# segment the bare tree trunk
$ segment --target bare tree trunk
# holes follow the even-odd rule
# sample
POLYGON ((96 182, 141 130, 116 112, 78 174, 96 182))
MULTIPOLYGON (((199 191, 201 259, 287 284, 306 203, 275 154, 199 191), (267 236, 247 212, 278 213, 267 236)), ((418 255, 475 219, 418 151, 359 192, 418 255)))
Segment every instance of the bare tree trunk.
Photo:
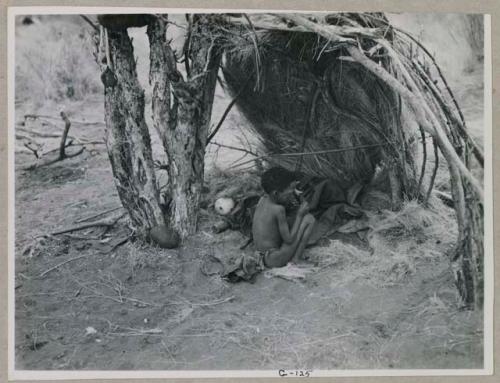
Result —
POLYGON ((151 21, 148 27, 151 60, 150 81, 153 87, 153 118, 155 127, 159 133, 168 159, 169 189, 171 199, 170 204, 170 224, 184 237, 196 231, 199 203, 204 174, 204 159, 218 69, 221 57, 221 52, 215 37, 211 34, 209 16, 195 15, 188 50, 189 54, 185 59, 191 61, 190 72, 186 81, 177 69, 174 53, 166 40, 166 21, 162 18, 157 18, 151 21))
POLYGON ((101 76, 105 89, 106 144, 117 190, 122 203, 129 215, 133 224, 141 237, 145 237, 148 229, 158 225, 164 225, 164 214, 160 205, 153 164, 149 132, 144 119, 144 93, 138 82, 132 44, 126 29, 109 29, 107 33, 107 65, 101 76))

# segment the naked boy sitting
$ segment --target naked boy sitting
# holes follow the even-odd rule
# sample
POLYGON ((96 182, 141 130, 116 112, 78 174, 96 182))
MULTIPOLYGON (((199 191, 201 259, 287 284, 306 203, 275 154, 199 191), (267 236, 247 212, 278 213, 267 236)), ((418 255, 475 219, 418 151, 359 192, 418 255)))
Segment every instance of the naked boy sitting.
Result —
POLYGON ((302 260, 304 251, 316 219, 309 213, 309 205, 305 200, 298 209, 293 223, 290 228, 287 220, 285 206, 290 199, 294 197, 294 192, 297 181, 294 173, 282 168, 275 167, 268 170, 262 175, 261 184, 266 194, 258 202, 254 215, 252 229, 254 242, 256 250, 263 258, 264 264, 268 267, 282 267, 292 260, 302 260))

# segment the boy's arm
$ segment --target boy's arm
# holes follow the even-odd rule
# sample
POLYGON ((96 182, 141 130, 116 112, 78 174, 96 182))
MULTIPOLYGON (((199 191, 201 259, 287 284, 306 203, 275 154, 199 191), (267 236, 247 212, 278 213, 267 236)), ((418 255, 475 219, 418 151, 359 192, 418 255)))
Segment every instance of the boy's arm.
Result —
POLYGON ((280 206, 277 212, 277 216, 279 231, 284 243, 289 244, 293 243, 296 237, 303 217, 304 217, 305 213, 299 210, 292 228, 290 231, 286 217, 285 207, 280 206))
POLYGON ((312 197, 311 198, 309 202, 310 211, 311 210, 313 210, 317 208, 322 193, 328 180, 323 180, 314 188, 312 197))

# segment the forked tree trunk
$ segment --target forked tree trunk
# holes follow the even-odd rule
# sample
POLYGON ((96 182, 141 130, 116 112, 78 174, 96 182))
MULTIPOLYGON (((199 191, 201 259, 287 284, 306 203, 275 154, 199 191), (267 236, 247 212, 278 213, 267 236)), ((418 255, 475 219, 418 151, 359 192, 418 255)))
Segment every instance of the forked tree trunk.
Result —
POLYGON ((168 159, 169 191, 171 199, 170 204, 170 224, 184 237, 196 231, 200 196, 204 178, 204 159, 218 69, 221 57, 221 51, 216 40, 211 34, 209 16, 196 16, 190 38, 188 59, 192 62, 186 81, 177 69, 174 53, 166 39, 166 22, 164 18, 156 18, 150 22, 147 33, 150 40, 150 81, 153 88, 153 117, 154 125, 160 136, 168 159))
POLYGON ((108 29, 107 34, 107 52, 108 62, 101 76, 105 89, 106 144, 116 186, 120 199, 139 235, 145 237, 147 229, 164 224, 164 214, 160 205, 153 164, 149 132, 144 119, 144 93, 138 82, 132 44, 126 29, 108 29))

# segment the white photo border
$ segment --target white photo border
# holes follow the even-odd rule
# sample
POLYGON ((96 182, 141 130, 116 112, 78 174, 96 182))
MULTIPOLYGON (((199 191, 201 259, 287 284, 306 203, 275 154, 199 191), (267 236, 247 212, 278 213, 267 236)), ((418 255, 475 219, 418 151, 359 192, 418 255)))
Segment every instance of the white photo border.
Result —
MULTIPOLYGON (((21 15, 50 15, 98 14, 169 13, 216 13, 235 12, 264 13, 273 12, 296 13, 305 12, 310 13, 326 11, 304 11, 291 9, 283 10, 241 9, 158 8, 146 7, 82 7, 64 6, 58 7, 50 6, 20 7, 8 7, 7 21, 8 99, 8 380, 33 380, 50 381, 70 379, 119 379, 198 378, 260 378, 279 377, 279 370, 154 370, 110 371, 103 370, 95 371, 88 370, 72 371, 50 370, 15 370, 15 332, 14 328, 15 314, 15 179, 14 164, 15 114, 15 17, 21 15)), ((485 153, 484 184, 484 295, 483 369, 389 369, 331 370, 312 370, 310 377, 357 377, 422 376, 481 376, 493 374, 494 357, 493 352, 494 335, 493 322, 494 298, 493 188, 492 86, 491 19, 490 14, 484 14, 484 149, 485 153)))

